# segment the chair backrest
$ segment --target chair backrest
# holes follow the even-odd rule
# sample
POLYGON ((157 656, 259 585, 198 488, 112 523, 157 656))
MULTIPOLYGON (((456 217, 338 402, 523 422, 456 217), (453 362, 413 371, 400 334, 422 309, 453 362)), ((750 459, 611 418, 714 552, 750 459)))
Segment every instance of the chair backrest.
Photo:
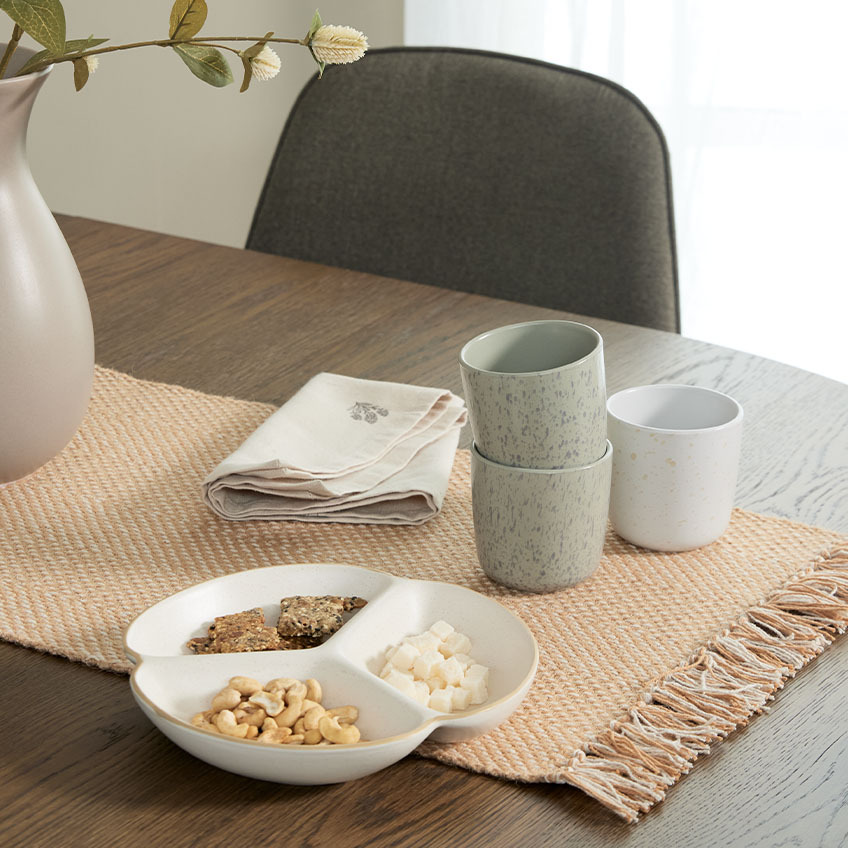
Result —
POLYGON ((484 51, 446 48, 392 48, 373 50, 351 67, 332 68, 306 85, 289 115, 266 179, 247 242, 249 248, 353 269, 672 331, 679 331, 678 289, 669 159, 662 131, 647 109, 628 91, 606 79, 551 64, 484 51))

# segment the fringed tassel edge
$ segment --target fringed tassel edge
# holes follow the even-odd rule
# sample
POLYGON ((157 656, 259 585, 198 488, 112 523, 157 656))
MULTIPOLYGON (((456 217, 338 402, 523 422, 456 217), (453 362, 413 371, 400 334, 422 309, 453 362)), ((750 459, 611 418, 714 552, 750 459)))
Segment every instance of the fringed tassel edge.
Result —
POLYGON ((665 790, 691 769, 694 760, 710 751, 710 744, 747 724, 750 717, 767 709, 766 704, 787 681, 848 628, 848 549, 837 549, 818 558, 811 567, 771 594, 762 605, 749 610, 734 624, 713 639, 685 664, 657 682, 622 719, 612 722, 608 730, 588 741, 572 758, 559 779, 579 788, 631 823, 665 797, 665 790))

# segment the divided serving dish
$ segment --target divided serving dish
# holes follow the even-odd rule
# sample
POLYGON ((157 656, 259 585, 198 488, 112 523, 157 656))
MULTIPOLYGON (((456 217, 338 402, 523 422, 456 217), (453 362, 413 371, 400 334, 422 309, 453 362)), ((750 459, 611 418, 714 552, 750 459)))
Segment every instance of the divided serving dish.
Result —
POLYGON ((249 570, 205 581, 171 596, 149 608, 133 621, 125 633, 125 652, 135 666, 130 679, 132 693, 143 712, 173 742, 195 756, 215 766, 250 777, 293 784, 324 784, 356 779, 398 761, 429 737, 442 743, 468 739, 492 730, 516 709, 528 691, 538 666, 538 650, 534 637, 521 619, 497 602, 471 590, 448 583, 401 578, 363 568, 329 563, 306 563, 249 570), (263 683, 276 677, 315 678, 322 684, 325 707, 353 704, 359 708, 358 726, 365 741, 349 745, 318 746, 270 745, 223 736, 192 726, 190 717, 208 707, 214 695, 235 675, 251 676, 263 683), (379 677, 386 650, 408 636, 420 633, 442 618, 471 639, 473 661, 489 667, 489 699, 462 712, 439 713, 402 694, 379 677), (194 655, 185 646, 190 637, 203 636, 215 617, 262 606, 269 624, 276 623, 281 598, 296 595, 356 595, 368 600, 366 606, 350 614, 345 624, 322 644, 308 649, 194 655))

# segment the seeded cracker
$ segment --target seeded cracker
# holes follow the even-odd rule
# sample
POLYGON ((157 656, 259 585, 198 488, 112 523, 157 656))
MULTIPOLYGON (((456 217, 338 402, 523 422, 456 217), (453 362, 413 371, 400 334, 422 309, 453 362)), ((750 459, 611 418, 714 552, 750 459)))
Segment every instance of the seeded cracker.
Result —
POLYGON ((349 597, 327 596, 298 596, 281 599, 281 611, 277 627, 279 635, 284 639, 295 637, 311 637, 319 640, 336 632, 344 623, 342 613, 363 607, 367 602, 363 599, 355 596, 349 597))
POLYGON ((285 637, 279 636, 279 648, 282 650, 296 650, 314 647, 322 643, 322 637, 298 636, 285 637))
POLYGON ((193 653, 224 653, 269 650, 277 650, 280 646, 280 639, 275 628, 266 625, 262 608, 256 608, 239 613, 217 617, 209 628, 207 637, 199 637, 189 640, 187 646, 193 653))

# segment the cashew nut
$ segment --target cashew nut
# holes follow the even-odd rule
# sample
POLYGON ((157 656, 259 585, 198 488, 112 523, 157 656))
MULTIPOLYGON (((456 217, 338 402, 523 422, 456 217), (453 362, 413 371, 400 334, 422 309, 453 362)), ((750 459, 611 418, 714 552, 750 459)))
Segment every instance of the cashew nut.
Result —
POLYGON ((295 678, 275 678, 267 683, 264 689, 268 692, 275 693, 280 692, 284 693, 289 687, 298 682, 295 678))
POLYGON ((231 677, 228 685, 214 696, 211 709, 199 712, 191 718, 191 724, 196 727, 240 739, 253 739, 266 744, 285 744, 319 746, 357 743, 362 736, 354 723, 359 717, 359 709, 351 704, 327 710, 320 702, 323 696, 322 687, 314 678, 302 681, 291 678, 274 678, 263 690, 256 679, 243 676, 231 677))
POLYGON ((303 717, 304 727, 307 731, 315 730, 318 729, 318 724, 319 720, 326 712, 323 706, 318 705, 313 708, 308 710, 303 717))
POLYGON ((306 698, 314 701, 320 704, 322 699, 323 692, 320 684, 315 678, 310 678, 305 681, 306 689, 306 698))
POLYGON ((240 694, 248 696, 260 691, 263 688, 259 682, 252 678, 244 676, 235 676, 230 679, 228 687, 237 690, 240 694))
POLYGON ((331 718, 337 718, 339 724, 352 724, 358 719, 359 715, 358 708, 352 705, 347 705, 327 710, 327 716, 331 718))
POLYGON ((263 708, 268 716, 275 717, 284 709, 284 702, 281 694, 277 693, 271 693, 264 691, 260 691, 250 696, 249 701, 263 708))
POLYGON ((239 738, 245 738, 248 730, 248 725, 242 724, 238 724, 232 711, 225 709, 218 713, 215 722, 218 729, 222 734, 239 738))
POLYGON ((215 732, 219 732, 214 722, 215 712, 211 710, 208 710, 203 712, 198 713, 192 717, 191 724, 196 727, 215 732))
POLYGON ((323 737, 332 742, 338 744, 350 744, 358 742, 360 738, 360 730, 354 725, 349 725, 341 726, 337 717, 326 714, 319 719, 319 729, 323 737))
POLYGON ((249 703, 243 708, 238 708, 233 711, 238 723, 245 724, 258 727, 262 726, 267 717, 265 710, 261 707, 253 703, 249 703))
POLYGON ((297 697, 292 697, 285 709, 277 714, 269 713, 274 716, 278 726, 292 727, 302 713, 303 698, 297 697))
POLYGON ((292 685, 287 688, 286 693, 286 702, 291 704, 291 699, 296 698, 303 700, 307 697, 307 687, 303 682, 296 680, 292 685))
POLYGON ((267 744, 280 744, 292 734, 289 728, 267 728, 263 727, 263 731, 258 737, 258 741, 267 744))
POLYGON ((237 706, 241 700, 241 696, 239 692, 232 688, 224 688, 214 697, 211 703, 212 709, 217 711, 226 710, 230 710, 237 706))

